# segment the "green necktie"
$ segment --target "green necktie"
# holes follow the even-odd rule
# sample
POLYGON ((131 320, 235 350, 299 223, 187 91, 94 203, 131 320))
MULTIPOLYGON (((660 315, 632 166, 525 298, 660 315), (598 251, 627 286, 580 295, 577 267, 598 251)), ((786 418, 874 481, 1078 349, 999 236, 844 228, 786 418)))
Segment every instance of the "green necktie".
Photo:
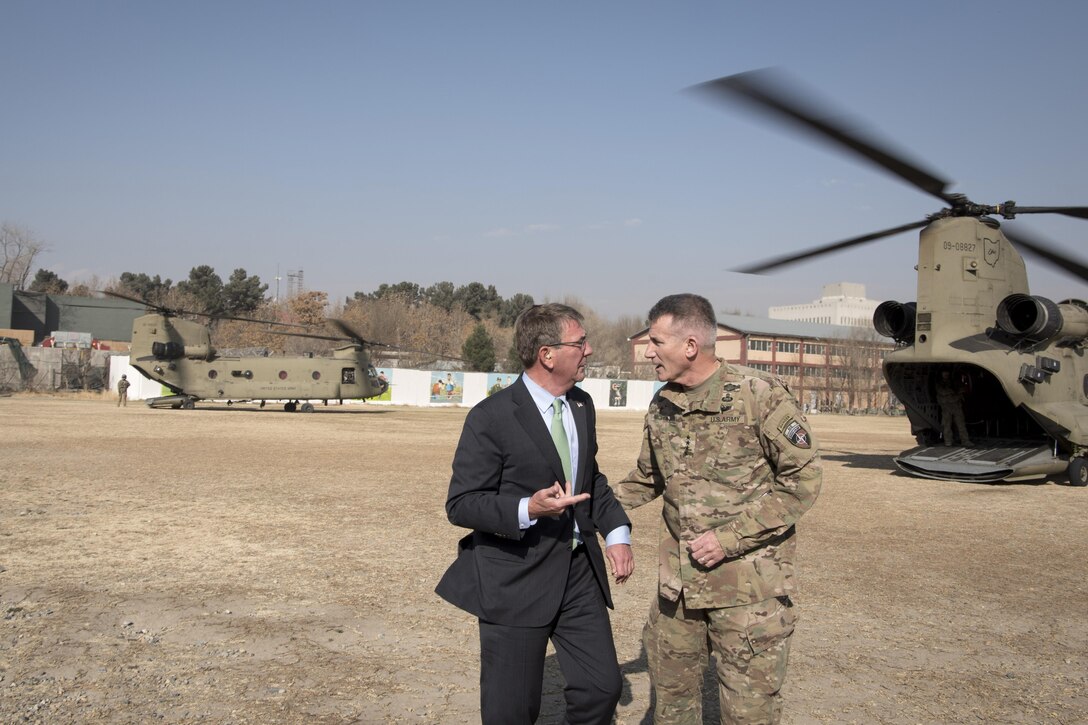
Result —
MULTIPOLYGON (((572 466, 569 444, 562 417, 563 399, 557 397, 553 402, 553 416, 551 426, 551 436, 561 459, 566 480, 572 482, 572 494, 574 490, 572 466)), ((581 540, 580 532, 575 521, 573 535, 571 543, 571 550, 576 549, 581 540)))
POLYGON ((564 402, 562 398, 556 398, 553 402, 553 415, 551 425, 551 435, 561 460, 566 481, 573 482, 572 464, 568 439, 563 423, 562 411, 564 402))

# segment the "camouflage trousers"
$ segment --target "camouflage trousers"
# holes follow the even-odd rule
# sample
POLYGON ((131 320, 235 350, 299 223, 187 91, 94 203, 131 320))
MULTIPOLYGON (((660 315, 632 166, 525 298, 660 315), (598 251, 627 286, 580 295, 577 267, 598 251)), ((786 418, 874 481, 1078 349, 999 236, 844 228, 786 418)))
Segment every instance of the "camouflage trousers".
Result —
POLYGON ((676 603, 656 596, 643 632, 650 676, 656 698, 654 724, 702 725, 702 686, 709 645, 715 656, 722 724, 777 724, 782 716, 780 691, 785 679, 790 641, 798 614, 789 597, 779 597, 749 605, 711 609, 685 609, 682 595, 676 603))

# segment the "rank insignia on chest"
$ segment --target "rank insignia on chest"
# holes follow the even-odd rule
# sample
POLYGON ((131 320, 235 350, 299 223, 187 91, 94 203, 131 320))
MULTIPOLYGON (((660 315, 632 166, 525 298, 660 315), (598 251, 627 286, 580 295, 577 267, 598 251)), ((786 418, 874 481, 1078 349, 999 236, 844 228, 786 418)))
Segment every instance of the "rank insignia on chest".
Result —
POLYGON ((792 419, 788 419, 783 429, 784 436, 797 448, 807 449, 811 446, 809 434, 798 421, 792 419))

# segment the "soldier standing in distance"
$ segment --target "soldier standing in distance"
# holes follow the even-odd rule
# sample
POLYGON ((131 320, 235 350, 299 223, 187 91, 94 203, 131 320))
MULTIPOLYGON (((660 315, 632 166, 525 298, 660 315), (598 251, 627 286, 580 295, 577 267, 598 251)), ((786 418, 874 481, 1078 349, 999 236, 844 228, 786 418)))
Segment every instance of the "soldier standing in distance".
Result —
POLYGON ((644 440, 636 468, 614 487, 616 498, 628 509, 664 496, 662 536, 659 547, 659 588, 642 635, 656 698, 655 723, 701 723, 703 669, 708 643, 716 653, 722 723, 778 723, 781 716, 780 690, 785 680, 790 640, 798 613, 792 600, 797 521, 818 497, 822 476, 817 447, 795 399, 780 380, 752 369, 731 366, 715 356, 717 325, 712 306, 705 298, 688 293, 662 298, 650 311, 649 343, 645 355, 653 363, 658 380, 668 382, 652 399, 644 424, 644 440))
POLYGON ((962 381, 954 379, 950 370, 941 370, 941 376, 935 387, 936 397, 941 414, 943 442, 946 446, 953 446, 953 427, 963 447, 972 445, 966 427, 964 411, 964 401, 966 394, 966 388, 962 381))
POLYGON ((127 375, 123 374, 117 384, 118 398, 118 407, 122 406, 127 407, 127 391, 130 386, 129 382, 127 379, 127 375))

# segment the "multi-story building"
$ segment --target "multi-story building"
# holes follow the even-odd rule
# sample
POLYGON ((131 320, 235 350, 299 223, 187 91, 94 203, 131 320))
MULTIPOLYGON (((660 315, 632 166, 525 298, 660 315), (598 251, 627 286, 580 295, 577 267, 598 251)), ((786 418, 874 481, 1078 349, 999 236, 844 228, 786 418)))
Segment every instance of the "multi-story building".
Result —
POLYGON ((865 298, 865 285, 857 283, 840 282, 823 286, 821 298, 810 303, 770 307, 768 313, 770 319, 800 321, 834 325, 868 328, 872 327, 873 313, 880 302, 865 298))
MULTIPOLYGON (((737 315, 719 315, 716 354, 729 363, 751 367, 777 376, 787 383, 797 398, 808 410, 841 411, 890 410, 898 406, 890 394, 882 374, 882 358, 895 347, 891 341, 880 339, 872 328, 769 319, 737 315)), ((629 338, 632 349, 635 377, 652 379, 653 371, 645 356, 648 333, 647 327, 629 338)))

